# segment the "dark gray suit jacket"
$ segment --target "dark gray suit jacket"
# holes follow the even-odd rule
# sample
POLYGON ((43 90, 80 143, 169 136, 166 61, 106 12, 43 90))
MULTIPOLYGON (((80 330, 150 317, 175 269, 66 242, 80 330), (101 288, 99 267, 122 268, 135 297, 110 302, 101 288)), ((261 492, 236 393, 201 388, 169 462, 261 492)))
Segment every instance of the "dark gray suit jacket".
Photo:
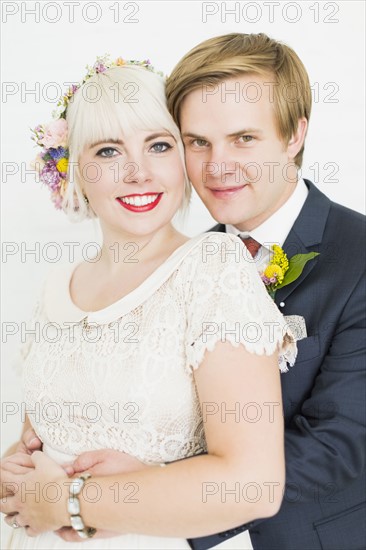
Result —
MULTIPOLYGON (((366 444, 365 323, 365 220, 364 216, 331 201, 310 182, 305 180, 309 190, 307 199, 283 247, 288 256, 315 251, 321 254, 307 263, 302 274, 296 281, 277 292, 275 300, 284 315, 302 315, 306 321, 308 337, 298 342, 298 358, 294 367, 281 376, 285 422, 286 476, 286 490, 280 511, 272 518, 254 521, 224 533, 189 540, 191 547, 196 550, 209 548, 249 528, 254 550, 360 550, 366 548, 366 505, 365 454, 366 444)), ((220 224, 211 229, 215 231, 225 231, 225 226, 220 224)))

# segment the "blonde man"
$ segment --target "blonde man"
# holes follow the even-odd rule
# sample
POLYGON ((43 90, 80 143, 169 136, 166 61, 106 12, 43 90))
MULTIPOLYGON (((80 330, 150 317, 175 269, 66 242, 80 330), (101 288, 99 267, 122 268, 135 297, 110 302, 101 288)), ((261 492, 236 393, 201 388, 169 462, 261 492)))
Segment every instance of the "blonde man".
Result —
POLYGON ((284 314, 301 316, 305 319, 307 334, 299 343, 299 353, 295 367, 288 377, 282 376, 284 410, 287 489, 279 513, 271 519, 251 522, 229 532, 190 541, 195 550, 208 548, 249 528, 254 550, 333 549, 358 549, 366 546, 365 531, 365 310, 364 306, 365 236, 364 216, 331 201, 309 181, 298 178, 311 108, 311 92, 308 76, 302 62, 291 48, 263 34, 230 34, 210 39, 193 48, 174 68, 167 85, 168 106, 181 130, 184 143, 188 175, 199 196, 218 223, 213 229, 251 238, 250 246, 260 271, 269 263, 271 243, 279 244, 290 257, 315 251, 320 255, 307 263, 301 276, 295 282, 275 292, 275 301, 284 314))

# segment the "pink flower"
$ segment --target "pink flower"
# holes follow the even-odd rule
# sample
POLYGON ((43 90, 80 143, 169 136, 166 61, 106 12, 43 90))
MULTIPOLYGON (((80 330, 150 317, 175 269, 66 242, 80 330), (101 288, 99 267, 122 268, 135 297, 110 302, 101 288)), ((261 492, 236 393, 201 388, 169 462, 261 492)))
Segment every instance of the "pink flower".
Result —
POLYGON ((44 137, 38 142, 48 149, 52 147, 52 148, 56 148, 60 146, 66 147, 67 142, 67 123, 65 119, 60 118, 57 120, 53 121, 46 126, 44 132, 44 137))

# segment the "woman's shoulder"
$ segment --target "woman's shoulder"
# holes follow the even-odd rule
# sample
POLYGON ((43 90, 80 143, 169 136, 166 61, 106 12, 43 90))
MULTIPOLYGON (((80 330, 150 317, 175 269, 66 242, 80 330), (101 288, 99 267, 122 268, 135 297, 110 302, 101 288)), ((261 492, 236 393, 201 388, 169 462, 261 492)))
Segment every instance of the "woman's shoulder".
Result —
POLYGON ((213 253, 227 250, 228 251, 242 250, 243 244, 241 240, 235 235, 221 232, 211 231, 201 234, 187 241, 186 245, 190 248, 190 252, 193 254, 198 252, 205 251, 213 253))

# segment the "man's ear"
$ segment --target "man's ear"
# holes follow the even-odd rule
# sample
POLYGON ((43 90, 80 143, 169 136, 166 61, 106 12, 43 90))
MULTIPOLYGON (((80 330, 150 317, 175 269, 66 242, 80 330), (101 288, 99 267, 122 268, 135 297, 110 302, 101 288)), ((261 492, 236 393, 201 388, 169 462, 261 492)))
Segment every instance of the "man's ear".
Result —
POLYGON ((308 124, 308 120, 304 117, 299 119, 297 129, 292 136, 289 141, 287 147, 287 151, 289 160, 293 160, 299 152, 303 146, 307 130, 308 124))

